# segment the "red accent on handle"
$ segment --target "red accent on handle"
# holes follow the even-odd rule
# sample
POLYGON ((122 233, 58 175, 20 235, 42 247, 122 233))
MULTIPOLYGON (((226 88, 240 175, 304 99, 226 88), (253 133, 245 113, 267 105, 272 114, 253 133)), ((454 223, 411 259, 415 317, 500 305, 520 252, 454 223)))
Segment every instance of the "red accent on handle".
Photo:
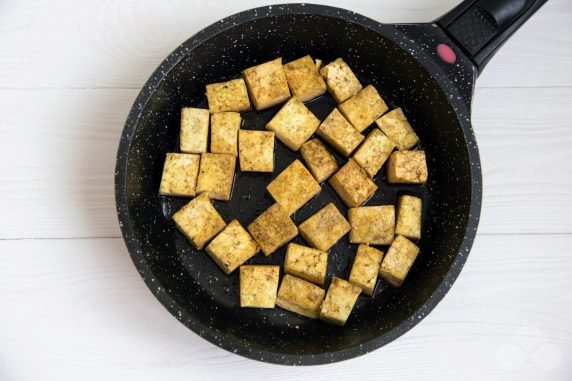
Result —
POLYGON ((443 43, 442 43, 437 46, 437 53, 440 58, 445 62, 449 64, 454 64, 456 61, 456 54, 453 49, 449 46, 443 43))

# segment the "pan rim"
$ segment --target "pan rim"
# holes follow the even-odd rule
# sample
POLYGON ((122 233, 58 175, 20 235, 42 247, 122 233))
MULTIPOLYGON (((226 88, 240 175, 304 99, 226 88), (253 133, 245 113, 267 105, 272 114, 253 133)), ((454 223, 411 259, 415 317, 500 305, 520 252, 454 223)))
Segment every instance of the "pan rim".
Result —
MULTIPOLYGON (((316 365, 336 362, 360 356, 386 345, 401 336, 420 322, 444 297, 462 270, 475 238, 480 214, 482 198, 482 178, 479 154, 474 134, 470 122, 470 112, 458 90, 450 81, 437 82, 445 94, 452 94, 450 102, 457 112, 458 119, 463 131, 471 165, 471 203, 463 240, 453 262, 442 281, 419 309, 413 312, 411 316, 394 327, 389 331, 373 339, 341 350, 314 354, 290 354, 255 348, 221 334, 214 328, 206 325, 189 314, 162 288, 153 294, 174 317, 202 338, 228 351, 254 360, 283 365, 316 365)), ((254 8, 232 15, 212 24, 194 35, 184 42, 167 57, 151 75, 136 98, 126 121, 118 146, 115 179, 116 208, 122 235, 130 256, 134 264, 150 291, 157 289, 153 281, 153 273, 146 261, 139 244, 135 237, 128 207, 126 183, 127 179, 129 151, 133 135, 145 107, 159 85, 172 69, 193 50, 214 36, 242 23, 274 16, 298 14, 329 16, 356 23, 385 37, 405 50, 412 49, 416 46, 391 24, 383 24, 349 10, 316 4, 286 4, 254 8)), ((422 52, 414 57, 430 74, 442 72, 442 68, 438 66, 428 54, 422 52)), ((417 24, 432 26, 434 24, 417 24)))

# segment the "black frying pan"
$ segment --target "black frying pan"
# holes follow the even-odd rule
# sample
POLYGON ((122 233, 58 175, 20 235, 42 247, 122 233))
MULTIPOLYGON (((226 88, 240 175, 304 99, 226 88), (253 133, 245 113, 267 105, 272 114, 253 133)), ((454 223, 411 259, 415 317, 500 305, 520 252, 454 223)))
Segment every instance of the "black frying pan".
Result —
MULTIPOLYGON (((481 207, 481 170, 477 146, 470 122, 470 109, 475 79, 495 52, 512 33, 543 4, 545 0, 481 0, 464 2, 433 24, 385 25, 349 11, 325 6, 297 4, 257 8, 226 18, 201 31, 177 48, 152 75, 137 98, 126 123, 118 150, 116 174, 116 202, 122 232, 133 261, 147 285, 166 308, 179 320, 199 335, 225 349, 253 359, 283 364, 320 364, 351 358, 379 348, 409 330, 430 312, 450 288, 466 260, 475 236, 481 207), (346 326, 339 327, 301 317, 283 310, 241 309, 238 305, 238 272, 226 277, 204 252, 196 252, 176 228, 170 218, 189 199, 160 197, 158 191, 163 162, 167 152, 177 151, 181 106, 206 107, 205 84, 232 79, 243 69, 280 56, 286 62, 307 54, 327 62, 343 56, 364 84, 374 84, 390 107, 402 106, 419 137, 428 157, 429 181, 425 186, 387 186, 383 172, 374 179, 381 189, 368 204, 395 204, 398 194, 414 194, 424 198, 421 252, 402 288, 391 288, 379 280, 374 298, 360 297, 346 326)), ((266 184, 298 156, 277 141, 274 174, 237 173, 231 202, 215 202, 215 206, 228 223, 235 217, 245 226, 273 202, 265 191, 266 184)), ((346 277, 356 251, 345 237, 330 250, 328 274, 346 277)), ((347 210, 328 184, 318 196, 294 215, 294 222, 299 223, 331 201, 342 211, 347 210)), ((275 112, 276 108, 260 112, 251 111, 243 114, 245 129, 262 129, 275 112)), ((309 103, 308 107, 322 120, 335 105, 327 96, 309 103)), ((283 249, 269 257, 258 254, 249 263, 283 263, 283 249)))

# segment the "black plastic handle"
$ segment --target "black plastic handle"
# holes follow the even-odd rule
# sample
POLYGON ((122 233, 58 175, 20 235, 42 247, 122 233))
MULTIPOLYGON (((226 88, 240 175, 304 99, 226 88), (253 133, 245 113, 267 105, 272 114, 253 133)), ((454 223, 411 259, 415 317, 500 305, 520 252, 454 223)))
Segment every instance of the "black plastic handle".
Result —
POLYGON ((436 21, 436 22, 459 46, 473 61, 480 73, 496 52, 521 25, 541 7, 548 0, 465 0, 459 5, 436 21))

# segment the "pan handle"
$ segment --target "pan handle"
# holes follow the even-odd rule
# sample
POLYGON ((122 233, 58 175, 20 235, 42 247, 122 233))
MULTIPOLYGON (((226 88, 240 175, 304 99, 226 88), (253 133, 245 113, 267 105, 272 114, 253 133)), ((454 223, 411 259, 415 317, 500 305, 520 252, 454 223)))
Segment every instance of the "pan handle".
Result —
POLYGON ((435 21, 459 46, 474 62, 479 73, 483 70, 486 65, 496 52, 522 24, 538 10, 547 0, 466 0, 450 11, 435 21))

